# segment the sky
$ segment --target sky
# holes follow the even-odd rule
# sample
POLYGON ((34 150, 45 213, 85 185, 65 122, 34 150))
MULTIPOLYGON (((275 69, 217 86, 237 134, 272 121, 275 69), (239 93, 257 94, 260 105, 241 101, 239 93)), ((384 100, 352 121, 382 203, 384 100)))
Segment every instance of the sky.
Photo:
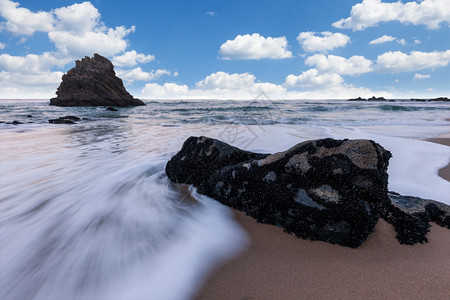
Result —
POLYGON ((263 92, 271 99, 344 99, 359 97, 416 98, 450 97, 450 0, 404 0, 400 1, 378 0, 316 0, 312 1, 288 0, 273 1, 233 0, 202 0, 188 1, 95 0, 83 2, 39 0, 0 0, 0 99, 48 99, 54 96, 63 74, 76 65, 74 61, 97 53, 110 59, 128 91, 139 99, 253 99, 263 92))

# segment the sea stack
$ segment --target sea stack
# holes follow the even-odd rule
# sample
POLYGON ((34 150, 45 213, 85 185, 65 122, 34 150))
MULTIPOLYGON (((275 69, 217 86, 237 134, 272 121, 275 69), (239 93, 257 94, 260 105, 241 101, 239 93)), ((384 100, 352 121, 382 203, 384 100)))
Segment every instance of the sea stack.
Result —
POLYGON ((76 66, 70 70, 62 77, 62 81, 56 92, 57 97, 50 99, 50 105, 63 106, 116 106, 120 107, 146 105, 143 101, 135 98, 129 93, 126 90, 121 79, 116 76, 113 65, 110 60, 98 54, 94 54, 93 58, 86 57, 81 60, 76 60, 76 66))

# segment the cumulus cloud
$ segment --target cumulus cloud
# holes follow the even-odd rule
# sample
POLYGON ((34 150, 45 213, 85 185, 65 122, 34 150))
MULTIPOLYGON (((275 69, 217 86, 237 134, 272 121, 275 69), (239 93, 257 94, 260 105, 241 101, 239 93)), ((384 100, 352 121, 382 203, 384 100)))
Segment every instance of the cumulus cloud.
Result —
POLYGON ((45 52, 40 55, 30 54, 23 56, 14 56, 7 54, 0 54, 0 70, 13 73, 20 73, 38 75, 44 73, 49 72, 53 66, 63 66, 70 62, 69 60, 62 58, 58 58, 50 52, 45 52))
POLYGON ((218 14, 214 11, 208 11, 205 13, 209 16, 213 17, 217 15, 218 14))
POLYGON ((252 74, 248 73, 237 74, 239 73, 231 74, 224 72, 217 72, 207 76, 205 79, 204 79, 196 83, 196 87, 207 89, 214 89, 218 88, 225 89, 231 89, 235 90, 249 87, 255 84, 256 77, 252 74))
POLYGON ((65 7, 57 8, 49 12, 33 12, 26 8, 20 7, 18 3, 8 0, 0 0, 0 14, 6 21, 0 24, 3 29, 16 35, 28 37, 38 31, 47 33, 49 39, 55 46, 59 55, 63 55, 71 58, 72 60, 86 55, 91 55, 96 52, 106 56, 112 56, 123 52, 127 48, 128 43, 125 37, 136 29, 134 26, 127 28, 123 26, 119 26, 115 28, 107 28, 100 20, 101 15, 98 10, 89 2, 78 3, 65 7))
POLYGON ((395 41, 396 39, 395 37, 387 35, 383 35, 382 37, 375 39, 369 42, 370 45, 379 44, 387 43, 388 42, 395 41))
POLYGON ((6 49, 5 48, 6 46, 7 45, 1 42, 0 43, 0 50, 6 49))
POLYGON ((285 95, 286 90, 283 86, 267 82, 257 82, 255 75, 248 73, 237 73, 231 74, 224 72, 217 72, 209 75, 197 82, 195 88, 190 89, 185 85, 180 85, 173 83, 166 83, 162 85, 154 83, 146 84, 142 92, 144 98, 155 98, 176 99, 180 98, 187 99, 239 99, 252 99, 262 92, 275 96, 285 95))
POLYGON ((188 95, 189 89, 187 85, 179 85, 175 83, 165 83, 162 85, 155 83, 147 83, 144 87, 142 91, 142 96, 149 98, 161 98, 165 99, 170 98, 168 99, 175 98, 184 98, 188 95))
POLYGON ((404 39, 398 39, 395 37, 387 35, 383 35, 382 37, 375 39, 368 43, 371 45, 381 44, 389 42, 395 41, 403 46, 406 45, 406 40, 404 39))
POLYGON ((120 26, 115 28, 110 28, 104 31, 91 31, 79 33, 68 31, 53 31, 48 33, 50 41, 54 43, 59 52, 72 57, 80 57, 88 55, 91 55, 96 52, 106 56, 111 56, 123 51, 127 48, 128 43, 124 38, 130 33, 135 31, 135 27, 127 28, 123 26, 120 26))
POLYGON ((355 98, 359 96, 368 98, 374 95, 382 96, 388 98, 393 95, 384 91, 373 91, 367 88, 355 87, 351 85, 343 84, 323 85, 312 84, 301 90, 297 90, 299 86, 292 86, 291 89, 287 89, 286 84, 283 86, 267 82, 263 83, 254 82, 247 87, 238 89, 215 88, 211 89, 197 88, 191 89, 186 85, 182 85, 174 83, 168 83, 162 84, 150 83, 146 84, 142 92, 141 98, 154 99, 218 99, 222 100, 231 99, 236 99, 253 100, 262 92, 274 99, 336 99, 337 97, 341 99, 355 98))
POLYGON ((336 86, 340 85, 343 81, 343 78, 339 74, 335 73, 319 73, 318 69, 313 68, 313 69, 308 70, 297 76, 292 74, 287 76, 284 84, 288 87, 297 87, 297 86, 305 88, 320 88, 336 86))
POLYGON ((428 52, 412 51, 409 55, 399 51, 389 52, 382 54, 377 57, 377 71, 382 72, 388 72, 392 73, 414 71, 430 68, 445 67, 450 63, 450 50, 439 52, 438 51, 428 52))
POLYGON ((128 82, 141 81, 151 81, 156 79, 163 75, 171 75, 171 72, 167 70, 163 69, 153 70, 149 72, 144 71, 139 67, 129 70, 127 70, 117 69, 116 72, 119 77, 128 82))
POLYGON ((147 55, 138 53, 134 50, 123 53, 122 55, 113 57, 113 62, 115 66, 121 67, 130 66, 134 66, 140 63, 147 63, 155 60, 155 56, 151 55, 147 55))
POLYGON ((101 16, 97 8, 96 8, 89 2, 80 3, 74 4, 70 6, 58 8, 53 11, 55 15, 57 20, 56 25, 56 30, 61 31, 84 32, 90 31, 94 29, 99 23, 100 17, 101 16))
POLYGON ((428 74, 423 74, 415 73, 413 77, 413 79, 419 80, 424 79, 430 78, 432 76, 428 74))
POLYGON ((271 59, 280 59, 292 57, 292 52, 287 50, 287 41, 286 37, 279 37, 275 38, 271 37, 266 38, 257 33, 251 35, 247 34, 243 35, 239 35, 233 40, 229 40, 220 46, 219 53, 224 60, 240 60, 253 59, 257 60, 266 58, 271 59))
POLYGON ((303 32, 298 35, 297 40, 302 47, 304 51, 309 52, 326 52, 334 49, 339 47, 343 47, 350 42, 350 37, 344 34, 340 33, 334 33, 326 31, 321 33, 311 32, 303 32))
POLYGON ((418 2, 412 1, 404 3, 400 2, 387 3, 380 0, 364 0, 353 6, 351 10, 350 17, 338 21, 332 24, 334 27, 344 29, 352 29, 353 31, 362 30, 376 25, 381 22, 396 21, 407 24, 420 25, 424 25, 429 29, 438 29, 442 23, 450 24, 450 8, 448 0, 426 0, 418 2))
POLYGON ((332 55, 315 54, 315 55, 309 57, 305 60, 305 64, 316 67, 316 69, 322 72, 333 73, 344 75, 355 75, 365 73, 372 71, 372 62, 362 56, 353 56, 347 59, 343 57, 332 55))
POLYGON ((46 32, 53 30, 55 21, 54 15, 50 12, 45 12, 41 11, 37 12, 33 12, 28 9, 19 6, 19 3, 7 0, 0 0, 0 15, 7 21, 0 23, 0 28, 3 27, 8 31, 14 34, 19 35, 31 36, 33 34, 37 31, 46 32))

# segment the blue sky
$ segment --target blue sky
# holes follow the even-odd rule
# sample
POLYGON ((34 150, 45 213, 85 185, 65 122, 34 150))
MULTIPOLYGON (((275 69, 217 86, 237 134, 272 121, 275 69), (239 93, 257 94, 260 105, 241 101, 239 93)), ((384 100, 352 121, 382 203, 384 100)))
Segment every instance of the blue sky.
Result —
POLYGON ((52 98, 63 74, 73 67, 75 60, 98 53, 112 59, 117 75, 122 78, 127 89, 136 97, 147 99, 180 99, 193 98, 216 99, 252 99, 264 91, 271 99, 319 99, 381 96, 395 98, 450 96, 450 0, 396 1, 381 0, 249 1, 185 1, 95 0, 84 2, 61 0, 20 1, 0 0, 0 98, 52 98))

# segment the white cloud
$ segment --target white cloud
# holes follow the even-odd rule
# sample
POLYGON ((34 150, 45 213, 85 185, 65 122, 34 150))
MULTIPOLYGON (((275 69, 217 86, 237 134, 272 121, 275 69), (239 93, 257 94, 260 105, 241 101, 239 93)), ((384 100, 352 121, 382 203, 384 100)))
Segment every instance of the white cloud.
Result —
POLYGON ((40 55, 30 54, 23 56, 14 56, 7 54, 0 54, 0 70, 13 73, 19 73, 37 75, 44 73, 50 72, 50 69, 54 66, 63 66, 70 62, 69 60, 62 58, 57 58, 53 53, 45 52, 40 55))
POLYGON ((7 45, 1 42, 0 43, 0 50, 6 49, 5 48, 6 46, 7 45))
POLYGON ((57 19, 56 27, 56 31, 86 32, 91 31, 99 24, 100 14, 98 10, 89 2, 84 2, 82 3, 78 3, 70 6, 58 8, 53 11, 57 19))
POLYGON ((368 43, 371 45, 378 44, 382 44, 388 42, 395 41, 396 39, 395 37, 387 35, 383 35, 382 37, 375 39, 368 43))
POLYGON ((45 12, 41 11, 37 12, 33 12, 28 9, 19 6, 19 3, 7 0, 0 0, 0 15, 7 21, 0 23, 0 28, 3 27, 10 32, 17 35, 24 35, 29 36, 33 34, 37 31, 47 32, 53 30, 53 26, 55 22, 54 15, 50 12, 45 12))
POLYGON ((292 74, 287 76, 284 84, 288 87, 298 87, 296 86, 307 88, 320 88, 336 86, 340 85, 343 81, 343 78, 339 74, 335 73, 319 73, 318 70, 313 68, 313 69, 308 70, 297 76, 292 74))
POLYGON ((116 72, 119 77, 128 82, 141 81, 151 81, 156 79, 163 75, 171 75, 171 72, 163 69, 153 70, 151 72, 147 72, 143 71, 140 67, 138 67, 131 70, 125 70, 117 69, 116 72))
POLYGON ((414 74, 413 80, 414 79, 418 80, 422 79, 426 79, 431 77, 431 75, 427 74, 421 74, 418 73, 414 74))
POLYGON ((401 44, 403 46, 407 44, 405 43, 407 43, 405 39, 400 39, 396 41, 398 42, 397 43, 401 44))
POLYGON ((53 31, 48 33, 50 41, 54 43, 59 52, 72 57, 80 57, 93 54, 94 53, 98 53, 104 56, 111 56, 121 52, 127 48, 128 44, 124 38, 130 33, 135 31, 135 27, 128 28, 128 29, 123 26, 119 26, 114 29, 110 28, 107 30, 89 31, 80 33, 68 31, 53 31))
POLYGON ((236 74, 231 74, 224 72, 217 72, 209 75, 196 83, 196 88, 190 89, 185 85, 180 85, 173 83, 166 83, 162 85, 154 83, 146 84, 142 92, 142 98, 154 98, 177 99, 177 98, 190 99, 252 99, 262 92, 275 96, 285 95, 286 89, 282 86, 267 82, 256 82, 256 78, 253 74, 247 73, 236 74))
POLYGON ((396 37, 385 35, 384 35, 381 37, 376 39, 369 42, 370 45, 381 44, 389 42, 395 41, 403 46, 407 43, 405 39, 397 39, 396 37))
POLYGON ((421 41, 417 39, 415 39, 414 41, 414 45, 415 43, 416 45, 421 43, 421 41))
POLYGON ((37 31, 47 32, 50 42, 54 43, 60 55, 64 55, 73 59, 78 58, 95 53, 99 53, 105 56, 111 56, 122 52, 127 48, 128 43, 125 39, 126 36, 135 30, 134 26, 127 28, 121 26, 114 28, 109 28, 100 22, 100 14, 97 9, 89 2, 85 2, 55 9, 49 12, 32 12, 28 9, 20 7, 18 3, 7 0, 0 0, 0 14, 7 21, 0 24, 5 30, 17 35, 30 36, 37 31))
POLYGON ((257 33, 251 35, 247 34, 243 35, 239 35, 233 40, 229 40, 220 46, 219 54, 221 55, 222 59, 229 60, 235 59, 239 60, 250 59, 262 59, 266 58, 271 59, 280 59, 292 57, 292 52, 287 50, 287 41, 286 37, 279 37, 275 38, 269 37, 266 38, 257 33))
POLYGON ((360 30, 374 26, 381 22, 396 21, 407 24, 420 25, 425 25, 429 29, 435 29, 439 28, 441 23, 445 23, 450 24, 450 6, 448 0, 426 0, 418 2, 414 1, 404 3, 400 2, 386 3, 379 0, 364 0, 352 7, 350 15, 347 19, 342 19, 332 24, 336 28, 352 29, 353 31, 360 30))
POLYGON ((239 73, 231 74, 223 72, 217 72, 207 76, 205 79, 204 79, 196 83, 196 87, 207 89, 214 89, 218 88, 225 89, 230 89, 234 90, 238 89, 247 88, 255 84, 256 77, 252 74, 248 73, 237 74, 239 73))
POLYGON ((114 65, 119 67, 130 66, 134 66, 140 63, 147 63, 152 61, 156 58, 152 55, 139 54, 134 50, 131 51, 126 52, 122 55, 113 57, 113 63, 114 65))
POLYGON ((317 70, 323 72, 332 73, 336 73, 344 75, 355 75, 365 73, 372 71, 372 62, 362 56, 353 56, 347 59, 339 56, 331 55, 316 54, 309 57, 305 60, 305 64, 311 66, 315 66, 317 70))
POLYGON ((432 52, 428 52, 412 51, 409 55, 399 51, 387 52, 383 54, 378 56, 377 61, 377 70, 380 72, 387 72, 394 73, 401 72, 416 71, 428 68, 432 68, 443 67, 447 66, 450 62, 450 50, 445 51, 441 52, 436 51, 432 52))
POLYGON ((180 85, 173 83, 165 83, 161 85, 154 83, 147 83, 144 87, 142 93, 143 97, 152 98, 150 99, 161 98, 167 99, 180 98, 184 98, 188 95, 189 89, 187 85, 180 85))
POLYGON ((302 47, 304 51, 309 52, 325 52, 335 49, 333 48, 343 47, 350 41, 350 37, 344 34, 340 33, 332 33, 327 31, 322 33, 310 32, 302 32, 298 35, 297 39, 299 43, 302 47), (321 36, 316 36, 316 34, 323 35, 321 36))
POLYGON ((218 14, 214 11, 208 11, 205 13, 209 16, 213 17, 217 15, 218 14))
POLYGON ((53 71, 42 72, 38 74, 24 73, 16 73, 5 71, 0 71, 0 94, 2 99, 49 99, 55 96, 56 89, 61 82, 62 72, 51 72, 53 71))

